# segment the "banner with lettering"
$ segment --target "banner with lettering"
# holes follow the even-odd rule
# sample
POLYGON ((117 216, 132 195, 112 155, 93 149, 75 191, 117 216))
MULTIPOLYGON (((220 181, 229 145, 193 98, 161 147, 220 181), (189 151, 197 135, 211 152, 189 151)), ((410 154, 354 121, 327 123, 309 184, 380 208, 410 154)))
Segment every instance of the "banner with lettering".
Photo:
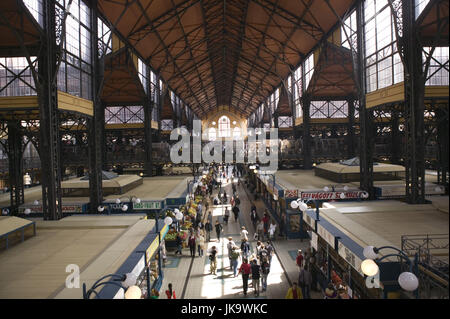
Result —
POLYGON ((365 191, 343 191, 341 192, 301 192, 299 198, 302 200, 339 200, 358 199, 363 198, 366 193, 365 191))

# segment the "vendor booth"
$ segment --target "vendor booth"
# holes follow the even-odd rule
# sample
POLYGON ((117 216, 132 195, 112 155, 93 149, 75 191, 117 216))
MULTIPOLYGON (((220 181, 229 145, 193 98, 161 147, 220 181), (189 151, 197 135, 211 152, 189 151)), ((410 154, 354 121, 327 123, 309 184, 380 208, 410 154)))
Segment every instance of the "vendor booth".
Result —
MULTIPOLYGON (((160 219, 153 229, 136 248, 134 251, 119 268, 116 273, 121 274, 132 274, 137 278, 136 285, 140 288, 145 299, 150 292, 150 297, 158 298, 164 275, 160 250, 161 250, 161 243, 164 239, 170 227, 160 219)), ((98 294, 97 298, 104 299, 123 299, 124 294, 123 290, 114 285, 106 285, 98 294)))

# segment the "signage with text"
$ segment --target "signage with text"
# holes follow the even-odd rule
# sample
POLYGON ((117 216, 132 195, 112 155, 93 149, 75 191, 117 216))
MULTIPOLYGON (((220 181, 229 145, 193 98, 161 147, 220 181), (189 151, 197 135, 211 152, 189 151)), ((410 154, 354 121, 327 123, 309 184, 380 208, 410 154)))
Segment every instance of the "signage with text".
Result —
POLYGON ((136 210, 157 210, 161 209, 161 202, 159 201, 144 201, 140 203, 133 203, 133 209, 136 210))
POLYGON ((338 251, 339 255, 343 258, 356 270, 361 274, 364 275, 361 269, 361 266, 362 260, 354 254, 351 250, 346 247, 339 241, 338 244, 338 251))
POLYGON ((363 198, 363 195, 367 192, 361 191, 350 191, 346 192, 344 191, 342 192, 301 192, 300 195, 300 199, 303 200, 339 200, 358 199, 363 198), (345 197, 341 198, 341 197, 343 193, 345 197))
MULTIPOLYGON (((65 204, 67 205, 62 205, 62 213, 83 213, 85 210, 83 206, 86 204, 65 204)), ((29 208, 31 212, 31 214, 36 213, 42 213, 43 211, 42 205, 32 205, 27 207, 23 206, 19 208, 19 213, 24 213, 25 209, 29 208)))

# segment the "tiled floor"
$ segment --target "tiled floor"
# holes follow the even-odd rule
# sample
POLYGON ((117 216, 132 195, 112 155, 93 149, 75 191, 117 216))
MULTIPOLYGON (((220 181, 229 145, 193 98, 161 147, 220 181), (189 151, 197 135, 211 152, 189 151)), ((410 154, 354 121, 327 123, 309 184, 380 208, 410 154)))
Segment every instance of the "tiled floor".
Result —
MULTIPOLYGON (((230 218, 228 225, 224 225, 224 233, 219 243, 214 230, 211 235, 211 241, 207 247, 216 246, 219 250, 216 275, 211 275, 207 253, 202 257, 191 258, 188 249, 184 249, 178 267, 174 268, 168 267, 164 268, 164 279, 161 291, 161 299, 167 298, 164 292, 167 288, 168 282, 172 284, 178 298, 191 299, 215 299, 219 298, 234 299, 255 299, 250 279, 247 297, 243 295, 243 284, 241 276, 234 277, 228 259, 226 246, 228 241, 227 237, 231 236, 238 247, 241 243, 239 234, 241 226, 245 226, 249 232, 249 238, 253 238, 254 230, 249 216, 250 202, 242 184, 237 188, 241 200, 239 221, 235 222, 232 214, 230 218)), ((266 292, 261 292, 258 299, 283 299, 292 281, 297 281, 298 273, 297 267, 289 252, 292 251, 296 252, 299 248, 306 249, 309 245, 308 241, 292 240, 278 240, 273 243, 276 253, 272 260, 271 271, 268 278, 268 288, 266 292)), ((213 224, 217 219, 221 220, 224 209, 220 206, 212 207, 213 217, 213 224)), ((255 201, 260 216, 264 210, 264 204, 260 201, 255 201)), ((231 185, 225 185, 227 194, 232 194, 231 185)), ((313 294, 312 298, 322 298, 320 294, 313 294)), ((173 252, 168 251, 168 258, 173 257, 173 252)), ((252 250, 256 243, 251 239, 252 250)))

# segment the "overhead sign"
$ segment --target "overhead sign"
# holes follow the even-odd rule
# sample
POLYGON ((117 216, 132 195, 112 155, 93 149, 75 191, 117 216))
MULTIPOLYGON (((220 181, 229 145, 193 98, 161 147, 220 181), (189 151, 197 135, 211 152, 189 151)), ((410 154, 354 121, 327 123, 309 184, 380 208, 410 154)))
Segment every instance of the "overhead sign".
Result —
POLYGON ((367 194, 367 192, 363 191, 345 191, 341 192, 301 192, 299 196, 301 200, 340 200, 357 199, 364 198, 367 194), (341 195, 343 194, 344 196, 341 195))
POLYGON ((343 258, 356 270, 361 274, 364 275, 361 269, 361 266, 362 260, 357 256, 349 249, 343 245, 343 243, 339 241, 338 244, 338 251, 339 255, 343 258))
MULTIPOLYGON (((85 204, 63 204, 62 207, 62 213, 82 213, 86 211, 85 206, 87 205, 85 204)), ((31 212, 31 214, 36 213, 42 213, 43 209, 42 205, 31 205, 29 206, 23 206, 19 207, 19 213, 24 213, 25 209, 29 208, 31 212)))
POLYGON ((161 203, 161 201, 143 201, 139 203, 133 203, 133 209, 136 210, 160 210, 162 206, 161 203))
POLYGON ((285 190, 285 198, 298 198, 298 190, 285 190))

